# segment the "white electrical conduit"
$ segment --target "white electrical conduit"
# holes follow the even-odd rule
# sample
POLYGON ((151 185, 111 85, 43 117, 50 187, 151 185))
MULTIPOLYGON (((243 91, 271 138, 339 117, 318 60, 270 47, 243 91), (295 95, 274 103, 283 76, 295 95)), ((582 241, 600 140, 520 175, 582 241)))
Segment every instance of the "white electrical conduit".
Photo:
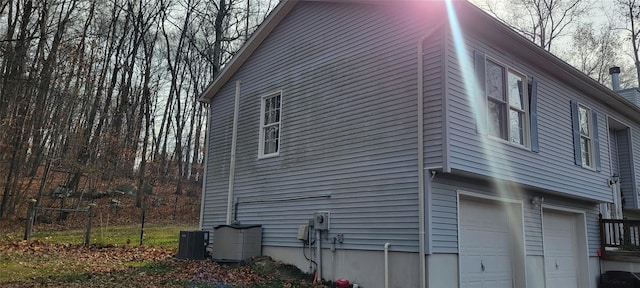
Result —
POLYGON ((388 252, 390 244, 391 243, 385 243, 384 248, 384 273, 385 283, 384 287, 387 288, 389 287, 389 280, 388 261, 388 252))
POLYGON ((317 279, 318 283, 321 283, 322 279, 322 257, 321 243, 322 243, 321 239, 321 235, 322 231, 316 229, 316 244, 317 264, 317 275, 318 273, 317 279))

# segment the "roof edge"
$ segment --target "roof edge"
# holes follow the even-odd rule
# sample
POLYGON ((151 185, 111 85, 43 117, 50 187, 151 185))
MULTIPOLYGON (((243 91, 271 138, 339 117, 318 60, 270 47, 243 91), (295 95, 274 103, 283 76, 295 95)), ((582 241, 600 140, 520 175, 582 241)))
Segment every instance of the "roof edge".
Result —
MULTIPOLYGON (((558 79, 562 79, 573 84, 573 88, 583 92, 589 97, 598 101, 604 106, 623 114, 631 119, 640 123, 640 107, 634 104, 619 94, 596 80, 590 77, 554 54, 537 45, 512 29, 504 23, 491 16, 475 5, 465 5, 483 17, 488 21, 492 22, 495 28, 500 31, 501 35, 519 43, 536 57, 547 62, 553 67, 538 65, 538 68, 549 73, 558 79)), ((467 27, 478 28, 467 23, 467 27)), ((480 33, 484 33, 487 31, 478 31, 474 31, 480 33)), ((519 51, 520 54, 525 52, 519 51)), ((456 8, 460 7, 459 4, 456 8)))
POLYGON ((209 103, 213 97, 223 86, 239 69, 250 56, 293 8, 300 0, 282 0, 267 17, 252 35, 241 47, 234 57, 223 67, 210 85, 205 90, 198 99, 200 102, 209 103))

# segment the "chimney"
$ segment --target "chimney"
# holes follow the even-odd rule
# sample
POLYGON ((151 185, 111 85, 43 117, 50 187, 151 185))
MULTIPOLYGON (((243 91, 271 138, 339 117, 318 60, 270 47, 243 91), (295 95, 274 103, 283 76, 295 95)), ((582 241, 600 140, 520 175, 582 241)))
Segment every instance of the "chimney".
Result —
POLYGON ((611 76, 612 86, 612 90, 615 91, 619 91, 620 89, 620 80, 619 76, 620 72, 620 67, 614 66, 609 69, 609 73, 611 76))

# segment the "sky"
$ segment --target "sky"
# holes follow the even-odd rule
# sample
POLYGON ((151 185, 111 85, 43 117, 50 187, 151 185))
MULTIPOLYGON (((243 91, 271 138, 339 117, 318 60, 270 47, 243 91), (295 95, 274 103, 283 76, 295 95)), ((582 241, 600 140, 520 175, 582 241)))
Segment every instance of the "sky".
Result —
MULTIPOLYGON (((599 31, 601 26, 607 25, 611 20, 614 24, 615 32, 621 40, 621 45, 616 49, 619 49, 619 60, 609 66, 618 66, 622 67, 622 74, 623 86, 636 85, 634 69, 631 42, 626 38, 629 38, 629 31, 625 29, 628 24, 625 18, 622 14, 622 10, 617 4, 618 0, 581 0, 589 3, 586 17, 579 18, 581 22, 592 22, 594 30, 599 31)), ((572 46, 572 34, 573 30, 569 26, 565 31, 562 36, 554 40, 552 50, 558 57, 566 61, 572 54, 574 50, 572 46)), ((534 1, 532 0, 469 0, 470 2, 487 11, 486 6, 491 5, 498 8, 495 10, 502 15, 508 15, 510 12, 508 2, 515 1, 534 1)), ((572 0, 554 0, 567 2, 572 0)), ((606 85, 609 83, 602 83, 606 85)))

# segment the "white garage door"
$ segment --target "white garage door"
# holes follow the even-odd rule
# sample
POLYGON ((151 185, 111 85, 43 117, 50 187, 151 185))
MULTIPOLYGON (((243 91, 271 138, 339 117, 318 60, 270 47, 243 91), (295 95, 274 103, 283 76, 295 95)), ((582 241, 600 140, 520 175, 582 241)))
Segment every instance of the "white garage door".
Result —
POLYGON ((500 205, 488 202, 479 202, 461 199, 460 203, 459 218, 459 232, 460 282, 462 288, 479 287, 494 288, 513 287, 513 261, 511 245, 512 239, 510 232, 507 213, 500 205))
POLYGON ((543 216, 543 238, 545 265, 545 269, 546 287, 578 287, 577 250, 577 228, 575 215, 552 212, 545 210, 543 216))

